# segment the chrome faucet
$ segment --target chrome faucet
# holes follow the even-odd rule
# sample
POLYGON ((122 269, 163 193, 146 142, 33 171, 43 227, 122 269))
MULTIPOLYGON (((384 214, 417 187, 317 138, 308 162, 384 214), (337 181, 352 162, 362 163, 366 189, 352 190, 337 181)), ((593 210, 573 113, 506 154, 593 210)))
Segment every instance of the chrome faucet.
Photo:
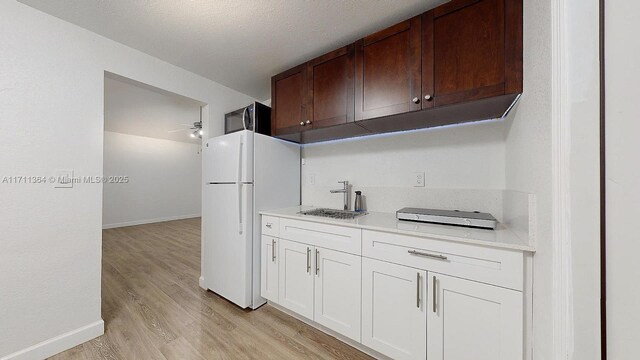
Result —
POLYGON ((342 183, 343 185, 343 189, 331 190, 330 189, 330 193, 343 193, 344 195, 344 210, 349 210, 349 182, 347 181, 338 181, 338 183, 342 183))

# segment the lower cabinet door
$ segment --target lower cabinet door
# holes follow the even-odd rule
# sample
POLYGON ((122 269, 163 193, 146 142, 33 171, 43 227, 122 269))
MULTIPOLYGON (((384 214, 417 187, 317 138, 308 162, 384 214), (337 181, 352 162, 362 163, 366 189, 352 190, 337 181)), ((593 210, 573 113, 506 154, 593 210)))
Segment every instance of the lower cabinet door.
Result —
POLYGON ((361 310, 361 257, 323 248, 315 248, 315 288, 314 321, 356 341, 360 342, 361 310))
POLYGON ((278 296, 278 290, 279 286, 278 279, 278 239, 273 237, 263 235, 261 241, 261 296, 268 300, 276 303, 279 301, 278 296))
POLYGON ((427 351, 429 360, 519 360, 523 358, 523 317, 522 306, 523 298, 521 292, 453 277, 429 273, 428 318, 428 342, 427 351))
POLYGON ((370 259, 362 258, 362 343, 367 346, 383 354, 395 359, 425 359, 427 352, 427 293, 426 271, 370 259))
POLYGON ((278 304, 292 311, 309 319, 313 319, 314 291, 314 258, 313 254, 315 249, 311 246, 281 239, 279 239, 278 248, 279 260, 278 258, 279 274, 278 304))

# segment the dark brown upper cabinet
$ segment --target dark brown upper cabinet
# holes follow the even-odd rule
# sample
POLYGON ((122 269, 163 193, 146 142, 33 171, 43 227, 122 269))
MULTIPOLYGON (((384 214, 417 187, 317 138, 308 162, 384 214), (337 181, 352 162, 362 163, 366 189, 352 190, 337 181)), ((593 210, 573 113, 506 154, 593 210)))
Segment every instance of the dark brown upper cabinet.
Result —
MULTIPOLYGON (((423 16, 423 48, 432 45, 432 49, 423 49, 423 71, 433 70, 433 86, 431 90, 432 101, 436 107, 507 94, 522 92, 522 0, 460 0, 450 2, 437 8, 423 16)), ((423 89, 429 89, 429 84, 423 81, 423 89)))
POLYGON ((273 77, 272 82, 272 135, 276 136, 281 135, 295 133, 302 131, 308 119, 306 109, 307 95, 307 64, 293 68, 273 77))
POLYGON ((308 117, 310 122, 305 129, 311 128, 316 129, 324 127, 354 122, 354 54, 354 45, 350 45, 331 52, 308 62, 307 72, 308 82, 308 117))
POLYGON ((402 113, 421 109, 421 20, 418 16, 366 37, 356 42, 356 76, 355 99, 355 120, 361 120, 402 113))
POLYGON ((453 0, 434 9, 359 40, 353 44, 326 54, 272 78, 273 135, 290 140, 305 143, 377 133, 414 129, 504 117, 522 92, 523 69, 522 56, 523 15, 522 0, 453 0))
POLYGON ((435 103, 434 100, 434 48, 433 11, 428 11, 422 15, 421 19, 422 33, 422 41, 421 45, 422 57, 422 88, 421 99, 422 109, 426 109, 433 108, 435 103))

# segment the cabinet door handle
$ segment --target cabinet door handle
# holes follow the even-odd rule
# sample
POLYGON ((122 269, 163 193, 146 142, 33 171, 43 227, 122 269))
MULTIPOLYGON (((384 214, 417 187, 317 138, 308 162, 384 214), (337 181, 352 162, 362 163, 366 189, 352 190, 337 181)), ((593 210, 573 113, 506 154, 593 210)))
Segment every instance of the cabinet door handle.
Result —
POLYGON ((312 121, 308 120, 306 121, 306 125, 308 125, 312 123, 310 122, 312 121))
POLYGON ((275 239, 272 239, 272 262, 275 262, 276 258, 275 249, 276 242, 275 239))
POLYGON ((315 274, 318 275, 319 273, 319 250, 316 249, 315 254, 315 259, 316 265, 315 274))
POLYGON ((432 96, 429 94, 428 94, 424 96, 425 100, 430 101, 432 100, 432 96))
POLYGON ((416 302, 417 309, 418 308, 420 308, 421 302, 421 293, 420 289, 421 277, 419 272, 418 271, 416 280, 417 285, 416 302))
POLYGON ((437 305, 436 301, 437 295, 437 281, 436 276, 433 276, 432 280, 433 284, 433 312, 436 313, 437 311, 437 305))
POLYGON ((302 120, 300 123, 300 126, 304 126, 304 122, 302 120))
POLYGON ((310 254, 311 250, 308 246, 307 248, 307 273, 310 273, 311 266, 310 261, 310 254))
POLYGON ((433 254, 422 252, 421 252, 414 250, 408 250, 408 253, 412 255, 432 258, 440 260, 447 260, 447 257, 439 254, 433 254))
POLYGON ((267 228, 271 229, 273 224, 271 223, 267 223, 266 226, 267 228))

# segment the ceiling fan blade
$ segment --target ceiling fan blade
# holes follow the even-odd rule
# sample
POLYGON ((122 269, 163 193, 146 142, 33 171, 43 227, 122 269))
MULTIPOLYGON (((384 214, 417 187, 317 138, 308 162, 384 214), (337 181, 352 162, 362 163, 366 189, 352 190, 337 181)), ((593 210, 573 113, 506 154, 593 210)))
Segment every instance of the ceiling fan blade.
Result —
POLYGON ((172 133, 184 131, 190 130, 191 129, 181 128, 183 129, 179 129, 169 130, 166 132, 171 133, 172 133))

